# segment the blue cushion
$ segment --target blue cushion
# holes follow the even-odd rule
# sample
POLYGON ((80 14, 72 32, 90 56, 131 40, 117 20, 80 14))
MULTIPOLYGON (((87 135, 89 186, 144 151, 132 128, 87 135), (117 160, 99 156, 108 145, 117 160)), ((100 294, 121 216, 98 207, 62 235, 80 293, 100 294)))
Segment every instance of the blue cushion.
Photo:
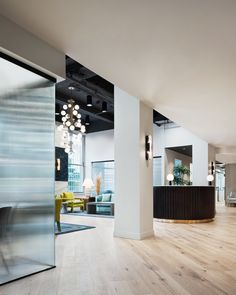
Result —
POLYGON ((110 202, 111 200, 111 194, 102 194, 102 202, 110 202))
POLYGON ((96 198, 96 202, 101 202, 102 200, 102 195, 97 195, 96 198))

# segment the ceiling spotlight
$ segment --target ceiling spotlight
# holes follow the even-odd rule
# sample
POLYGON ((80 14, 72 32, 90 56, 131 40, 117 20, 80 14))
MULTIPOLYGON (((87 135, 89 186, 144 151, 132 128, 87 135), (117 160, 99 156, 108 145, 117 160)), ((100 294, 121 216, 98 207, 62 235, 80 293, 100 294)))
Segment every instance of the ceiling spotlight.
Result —
POLYGON ((90 119, 89 115, 86 115, 85 121, 85 125, 90 125, 90 119))
POLYGON ((102 103, 102 111, 103 113, 107 112, 107 103, 108 102, 104 101, 102 103))
POLYGON ((90 107, 92 106, 92 96, 91 95, 87 95, 87 106, 90 107))

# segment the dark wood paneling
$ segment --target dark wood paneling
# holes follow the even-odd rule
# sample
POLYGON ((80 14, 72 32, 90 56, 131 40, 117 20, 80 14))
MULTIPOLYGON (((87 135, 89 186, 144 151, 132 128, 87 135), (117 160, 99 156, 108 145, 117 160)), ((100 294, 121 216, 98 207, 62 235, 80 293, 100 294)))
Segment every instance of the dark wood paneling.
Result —
POLYGON ((154 187, 154 218, 166 219, 183 220, 194 220, 209 219, 214 218, 215 214, 215 192, 214 187, 206 186, 199 187, 195 186, 162 186, 158 187, 154 187))

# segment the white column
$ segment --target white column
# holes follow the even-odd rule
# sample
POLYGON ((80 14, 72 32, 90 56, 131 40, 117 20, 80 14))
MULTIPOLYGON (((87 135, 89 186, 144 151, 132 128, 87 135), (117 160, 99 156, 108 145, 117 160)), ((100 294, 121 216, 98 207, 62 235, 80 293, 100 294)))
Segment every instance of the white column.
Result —
POLYGON ((152 172, 153 174, 152 159, 146 162, 145 155, 145 135, 152 135, 153 121, 153 110, 141 102, 138 98, 131 96, 117 87, 115 87, 115 151, 115 192, 116 196, 115 213, 115 221, 114 236, 133 239, 141 239, 153 235, 153 195, 152 172))
POLYGON ((208 143, 203 141, 202 142, 200 141, 199 143, 195 143, 192 148, 193 148, 193 153, 192 157, 193 165, 193 185, 196 186, 203 186, 208 185, 207 179, 208 171, 208 143))
POLYGON ((199 142, 193 144, 193 185, 198 186, 203 186, 208 185, 207 176, 207 175, 211 173, 211 168, 210 170, 211 162, 215 162, 215 148, 210 145, 207 142, 199 140, 199 142))

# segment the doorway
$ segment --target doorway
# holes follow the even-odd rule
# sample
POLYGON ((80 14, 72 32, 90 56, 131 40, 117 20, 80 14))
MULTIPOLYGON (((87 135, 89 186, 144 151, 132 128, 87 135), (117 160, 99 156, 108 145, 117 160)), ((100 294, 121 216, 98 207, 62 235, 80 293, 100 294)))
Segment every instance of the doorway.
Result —
POLYGON ((225 168, 224 164, 216 163, 216 171, 215 178, 216 176, 215 189, 216 203, 224 205, 225 203, 225 168))

